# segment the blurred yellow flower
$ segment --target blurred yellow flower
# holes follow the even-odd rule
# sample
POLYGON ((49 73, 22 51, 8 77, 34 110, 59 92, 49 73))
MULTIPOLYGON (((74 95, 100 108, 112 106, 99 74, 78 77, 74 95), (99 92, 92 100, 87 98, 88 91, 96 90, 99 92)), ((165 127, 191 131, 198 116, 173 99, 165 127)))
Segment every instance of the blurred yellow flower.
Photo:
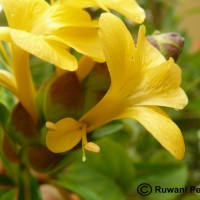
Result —
POLYGON ((135 44, 129 32, 121 20, 112 14, 103 14, 100 19, 100 29, 99 33, 111 79, 111 86, 104 98, 93 108, 84 115, 79 121, 69 118, 63 119, 54 124, 54 129, 50 128, 47 134, 46 143, 49 149, 54 152, 62 152, 72 149, 82 139, 84 148, 87 143, 86 137, 86 133, 90 132, 103 125, 113 120, 125 118, 131 118, 136 120, 142 124, 160 143, 165 148, 174 156, 178 159, 182 159, 185 151, 184 141, 181 132, 177 126, 168 116, 165 112, 161 110, 158 106, 162 106, 171 107, 177 109, 182 109, 189 102, 184 92, 180 87, 181 75, 181 70, 174 62, 172 58, 166 61, 159 51, 150 44, 145 37, 145 27, 141 26, 139 31, 137 44, 135 44))
POLYGON ((114 10, 122 14, 129 19, 132 20, 137 23, 141 23, 144 21, 145 17, 145 13, 143 9, 139 6, 135 0, 58 0, 58 2, 65 3, 69 5, 72 5, 81 8, 98 7, 108 12, 109 12, 109 8, 110 9, 114 10))

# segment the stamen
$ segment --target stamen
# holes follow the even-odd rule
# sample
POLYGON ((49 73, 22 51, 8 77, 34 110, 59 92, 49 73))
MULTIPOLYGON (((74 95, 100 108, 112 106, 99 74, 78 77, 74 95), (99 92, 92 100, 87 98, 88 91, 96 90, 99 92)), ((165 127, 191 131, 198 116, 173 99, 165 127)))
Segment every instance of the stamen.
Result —
POLYGON ((50 122, 46 122, 46 127, 51 131, 56 131, 57 129, 56 125, 54 123, 50 122))
POLYGON ((84 142, 82 138, 82 162, 85 162, 86 160, 85 151, 84 146, 84 142))
POLYGON ((82 158, 82 162, 85 162, 86 160, 86 156, 83 156, 82 158))
POLYGON ((83 156, 82 157, 82 161, 85 162, 86 160, 85 149, 84 148, 87 143, 88 143, 87 140, 86 135, 87 131, 87 127, 84 123, 82 126, 82 130, 83 128, 85 130, 83 135, 82 136, 82 152, 83 156))

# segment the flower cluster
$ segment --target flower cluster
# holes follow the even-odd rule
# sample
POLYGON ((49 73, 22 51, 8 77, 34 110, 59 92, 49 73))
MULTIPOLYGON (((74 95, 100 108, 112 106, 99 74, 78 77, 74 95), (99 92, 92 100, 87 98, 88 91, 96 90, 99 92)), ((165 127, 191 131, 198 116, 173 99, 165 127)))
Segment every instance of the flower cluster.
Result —
POLYGON ((159 106, 181 109, 185 107, 188 101, 185 92, 180 88, 181 76, 181 70, 171 57, 167 60, 146 38, 144 25, 140 26, 136 43, 121 19, 112 13, 112 10, 137 23, 142 23, 145 18, 145 11, 133 0, 58 0, 49 4, 43 0, 0 0, 9 26, 0 27, 1 52, 4 62, 4 68, 0 68, 0 84, 12 92, 18 100, 15 107, 12 111, 10 119, 7 124, 2 125, 5 131, 18 144, 17 153, 21 147, 25 148, 32 145, 50 150, 55 153, 67 152, 75 147, 81 142, 83 154, 83 160, 86 160, 85 151, 100 152, 100 148, 95 142, 88 142, 87 137, 94 130, 112 121, 130 117, 142 124, 159 142, 165 148, 177 159, 183 159, 185 149, 182 134, 177 126, 159 106), (38 88, 33 81, 30 66, 30 57, 37 57, 42 60, 53 65, 55 70, 51 77, 38 88), (100 17, 92 18, 88 11, 95 7, 101 10, 100 17), (43 140, 45 134, 45 143, 43 140))

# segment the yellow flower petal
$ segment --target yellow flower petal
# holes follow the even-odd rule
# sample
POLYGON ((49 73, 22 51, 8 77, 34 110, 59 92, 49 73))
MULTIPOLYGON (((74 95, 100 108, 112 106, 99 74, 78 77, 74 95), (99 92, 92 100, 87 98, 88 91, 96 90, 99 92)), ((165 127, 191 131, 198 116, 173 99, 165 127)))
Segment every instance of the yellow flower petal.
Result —
POLYGON ((110 91, 108 91, 108 92, 100 102, 94 107, 84 115, 83 115, 79 121, 84 123, 87 124, 87 131, 90 132, 113 120, 117 119, 119 118, 117 118, 126 107, 126 102, 121 99, 120 95, 118 96, 110 91))
POLYGON ((35 103, 35 88, 33 83, 31 74, 30 70, 29 61, 29 53, 20 48, 15 45, 12 45, 12 51, 13 65, 13 69, 16 80, 16 82, 18 89, 18 97, 21 102, 23 106, 29 113, 35 122, 37 121, 38 117, 38 112, 35 103), (22 72, 23 70, 23 74, 22 72))
POLYGON ((62 43, 64 43, 73 48, 77 51, 81 53, 90 57, 99 62, 104 62, 105 60, 98 35, 98 32, 96 28, 73 27, 69 28, 70 27, 66 28, 60 29, 54 34, 58 37, 62 43))
POLYGON ((145 31, 146 33, 145 26, 141 25, 139 30, 137 44, 137 49, 134 59, 135 57, 135 63, 141 67, 147 69, 147 68, 151 68, 161 64, 162 63, 166 60, 163 55, 162 55, 158 49, 157 49, 152 45, 148 42, 145 36, 145 31))
MULTIPOLYGON (((112 82, 112 89, 116 88, 118 90, 127 82, 131 79, 132 81, 133 77, 132 79, 133 74, 138 74, 140 69, 137 65, 134 69, 133 64, 133 58, 135 50, 133 40, 129 32, 126 27, 120 19, 112 14, 107 13, 101 15, 99 23, 99 35, 102 43, 102 47, 105 55, 107 64, 109 69, 112 82)), ((134 88, 135 83, 133 81, 132 87, 134 88)))
POLYGON ((0 40, 7 42, 11 42, 12 40, 10 34, 10 28, 6 27, 0 27, 0 40))
POLYGON ((85 1, 81 0, 58 0, 57 3, 65 4, 67 5, 74 6, 78 8, 88 8, 93 6, 97 6, 98 4, 94 1, 96 0, 83 0, 85 1))
POLYGON ((71 149, 79 143, 81 139, 83 134, 85 134, 85 130, 83 128, 82 130, 81 124, 72 118, 64 118, 56 123, 55 126, 55 130, 49 129, 48 134, 47 132, 46 142, 47 146, 52 152, 59 153, 67 151, 71 149))
POLYGON ((175 158, 179 160, 183 159, 185 151, 185 147, 183 137, 181 132, 177 126, 167 115, 167 114, 157 107, 135 107, 126 112, 123 117, 129 117, 134 119, 141 123, 160 143, 163 147, 169 151, 175 158))
POLYGON ((97 21, 92 21, 90 15, 85 11, 78 8, 64 5, 60 4, 55 4, 52 6, 37 19, 34 24, 31 31, 32 33, 41 35, 42 34, 52 34, 57 30, 64 27, 97 27, 98 25, 97 21))
POLYGON ((141 39, 144 35, 145 30, 142 26, 140 30, 139 42, 136 50, 134 47, 133 41, 126 28, 120 19, 110 14, 103 14, 100 20, 100 31, 99 33, 105 55, 111 78, 111 86, 108 92, 100 102, 79 120, 87 124, 87 131, 89 132, 113 120, 129 117, 135 119, 145 126, 148 131, 152 133, 155 138, 170 152, 178 159, 183 159, 185 149, 182 135, 179 129, 161 109, 150 105, 163 105, 178 108, 182 108, 187 102, 187 98, 183 91, 179 88, 180 82, 180 69, 174 64, 173 60, 165 61, 165 59, 147 43, 141 39), (141 103, 148 104, 151 106, 141 107, 137 106, 141 103), (163 97, 164 95, 173 102, 166 102, 163 97), (155 61, 151 58, 151 52, 154 59, 159 59, 155 61), (180 98, 179 103, 176 94, 180 98))
POLYGON ((91 131, 100 126, 107 123, 112 120, 122 112, 127 105, 126 102, 126 95, 130 93, 137 85, 139 74, 140 69, 137 65, 134 69, 133 62, 133 56, 135 51, 134 47, 134 43, 130 34, 125 26, 121 20, 117 17, 111 14, 106 13, 101 15, 99 26, 100 27, 99 34, 109 70, 111 78, 112 84, 110 89, 103 99, 92 109, 79 120, 86 123, 88 127, 88 131, 91 131), (137 77, 133 79, 133 74, 137 74, 137 77), (126 88, 127 85, 130 88, 126 88))
POLYGON ((2 0, 3 9, 4 9, 9 25, 11 28, 15 28, 25 30, 31 30, 31 27, 35 19, 41 15, 49 6, 44 0, 16 0, 2 0))
POLYGON ((94 24, 89 13, 81 9, 74 7, 62 5, 53 5, 47 14, 47 16, 46 16, 51 23, 55 23, 57 25, 61 28, 63 27, 76 26, 80 27, 85 26, 97 26, 96 20, 94 24))
POLYGON ((110 8, 122 14, 128 18, 136 22, 137 23, 142 23, 144 21, 145 17, 145 13, 143 9, 137 4, 135 0, 101 0, 97 0, 97 2, 102 2, 105 6, 106 7, 110 8))
POLYGON ((174 108, 181 109, 187 105, 188 101, 187 97, 183 90, 180 88, 181 76, 181 69, 174 63, 172 59, 168 61, 164 62, 158 66, 149 69, 144 71, 144 75, 140 84, 140 85, 134 95, 131 96, 131 97, 133 101, 132 103, 136 105, 154 105, 165 106, 174 108))
POLYGON ((8 71, 2 70, 0 68, 0 85, 4 86, 5 87, 15 94, 16 95, 18 95, 16 81, 15 82, 15 77, 10 73, 8 71))
POLYGON ((78 65, 76 59, 66 50, 62 47, 57 46, 53 44, 50 44, 47 42, 42 38, 38 37, 37 36, 27 32, 11 29, 11 35, 14 42, 15 43, 20 47, 26 51, 40 58, 41 59, 51 63, 63 69, 71 71, 76 70, 78 65))
POLYGON ((101 1, 93 0, 83 0, 85 1, 81 0, 58 0, 59 3, 66 4, 72 6, 74 6, 80 8, 98 7, 106 11, 108 11, 108 10, 103 4, 101 1))
POLYGON ((122 14, 128 18, 138 23, 142 23, 144 21, 145 17, 145 13, 143 9, 137 4, 135 0, 93 0, 62 0, 58 1, 61 3, 65 3, 69 5, 75 6, 80 8, 97 7, 98 7, 106 11, 107 12, 109 12, 109 8, 118 12, 122 14))
POLYGON ((106 6, 106 3, 101 0, 92 0, 94 1, 94 5, 92 6, 96 6, 107 12, 109 12, 109 10, 106 6), (104 6, 104 4, 105 4, 105 5, 104 6))
POLYGON ((79 62, 78 67, 77 71, 76 69, 76 74, 80 82, 85 78, 92 69, 94 67, 95 63, 95 61, 94 61, 88 57, 86 56, 82 56, 82 57, 79 62))

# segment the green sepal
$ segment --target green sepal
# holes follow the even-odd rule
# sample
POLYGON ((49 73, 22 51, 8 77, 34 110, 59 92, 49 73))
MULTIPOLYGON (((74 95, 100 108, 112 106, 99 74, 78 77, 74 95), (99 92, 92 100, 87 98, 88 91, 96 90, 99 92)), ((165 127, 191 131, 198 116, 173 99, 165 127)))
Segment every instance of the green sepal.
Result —
POLYGON ((32 144, 38 144, 39 142, 39 138, 38 136, 36 123, 34 122, 30 115, 24 108, 21 103, 18 103, 15 107, 11 115, 10 119, 8 123, 8 133, 13 140, 18 143, 22 146, 24 146, 32 144))
POLYGON ((4 133, 2 144, 2 150, 7 159, 12 162, 19 163, 20 161, 20 159, 17 148, 16 143, 12 141, 10 137, 9 137, 7 133, 4 133))
MULTIPOLYGON (((11 140, 12 145, 11 143, 11 145, 13 149, 10 149, 12 156, 10 154, 9 156, 13 157, 11 158, 16 158, 15 162, 10 162, 14 160, 10 160, 10 157, 7 157, 6 153, 3 151, 5 151, 3 147, 5 144, 3 146, 4 140, 4 138, 6 134, 5 130, 0 127, 0 159, 2 163, 3 167, 4 170, 5 168, 6 174, 7 175, 11 178, 12 178, 13 181, 16 182, 17 178, 19 163, 20 162, 16 162, 19 159, 17 158, 18 156, 14 145, 11 140)), ((8 146, 7 148, 9 148, 8 146)))
POLYGON ((50 172, 50 171, 55 169, 55 168, 58 164, 64 157, 65 156, 61 154, 57 154, 52 152, 45 147, 41 146, 31 146, 33 147, 28 147, 23 149, 23 159, 28 166, 34 170, 38 172, 50 172))
POLYGON ((57 76, 48 84, 46 94, 44 100, 44 111, 45 117, 47 121, 56 122, 61 119, 67 117, 71 117, 77 119, 81 117, 83 105, 83 100, 80 83, 76 75, 76 73, 72 72, 67 72, 63 74, 57 77, 57 76))

